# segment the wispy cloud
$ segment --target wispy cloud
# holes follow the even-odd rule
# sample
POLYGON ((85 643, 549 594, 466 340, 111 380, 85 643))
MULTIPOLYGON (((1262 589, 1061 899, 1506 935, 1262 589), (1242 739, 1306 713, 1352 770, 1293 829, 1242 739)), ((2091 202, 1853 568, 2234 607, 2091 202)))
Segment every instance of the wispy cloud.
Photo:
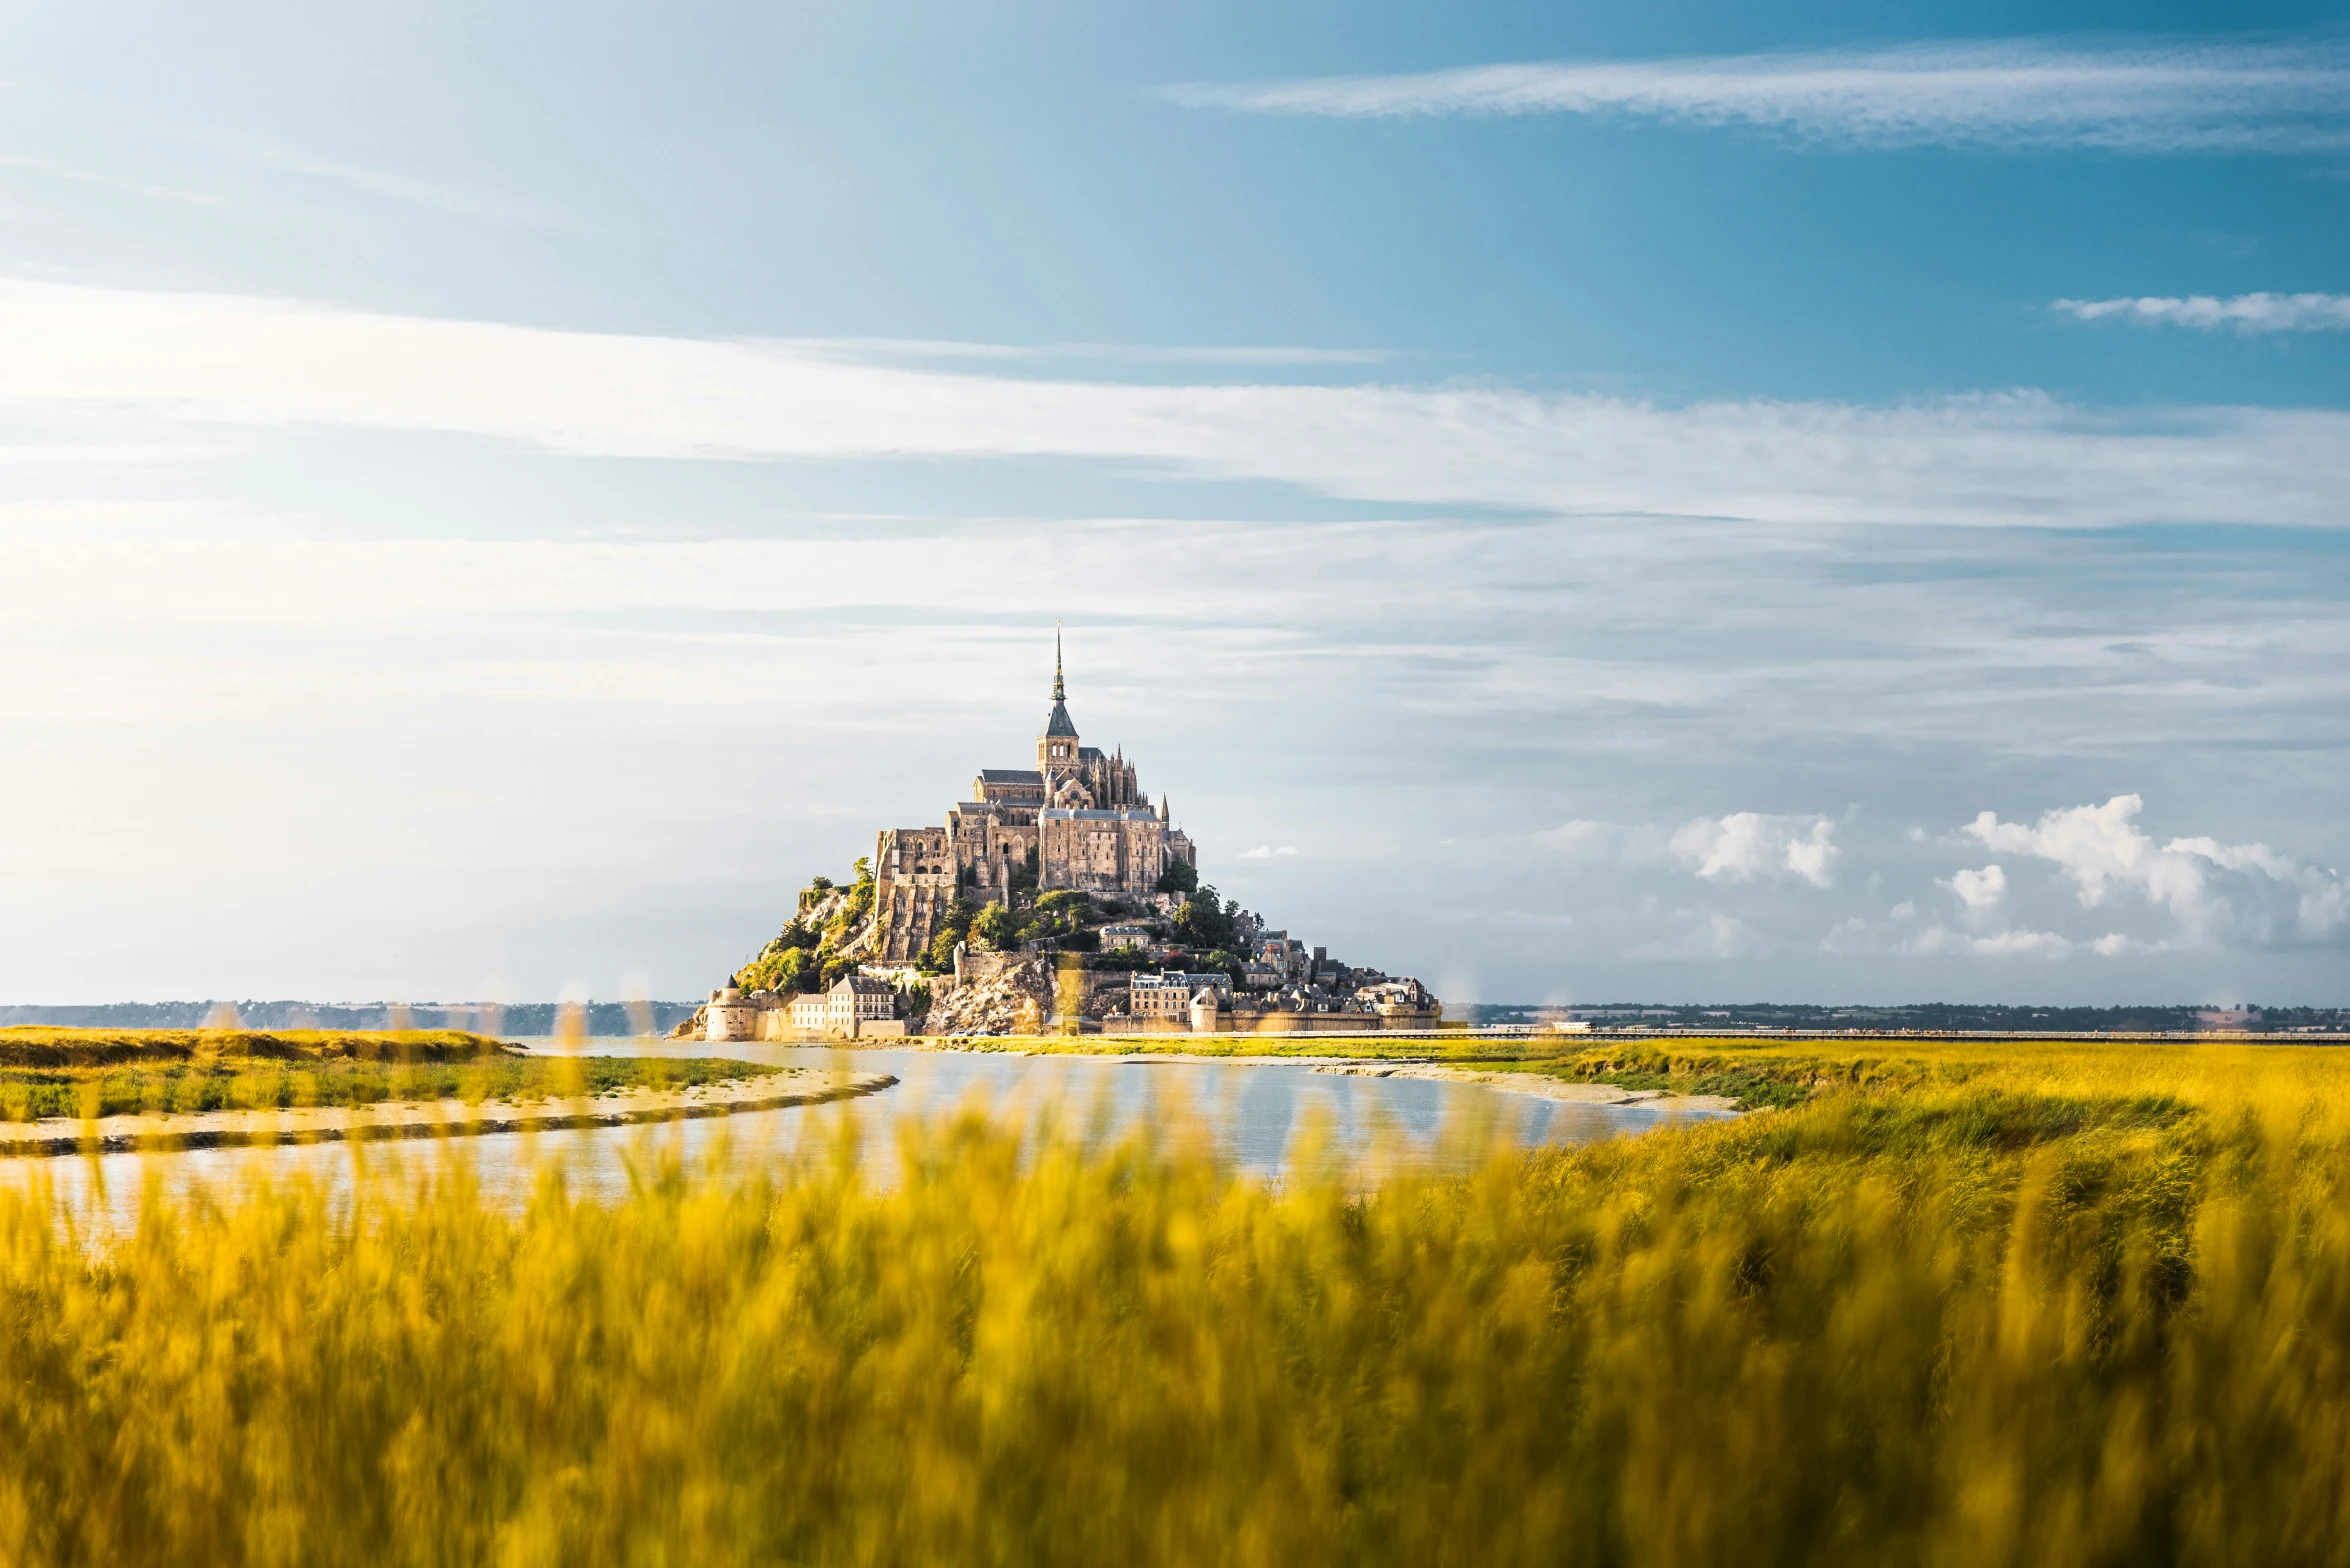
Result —
POLYGON ((1043 456, 1142 463, 1182 476, 1269 481, 1360 500, 1539 509, 1566 515, 1671 515, 1813 525, 1949 524, 2092 527, 2167 522, 2343 527, 2339 496, 2350 491, 2350 415, 2327 410, 2183 409, 2098 413, 2027 392, 1884 406, 1735 400, 1669 407, 1628 399, 1483 387, 1238 383, 1151 384, 961 373, 930 367, 850 363, 773 344, 622 336, 382 315, 263 299, 148 293, 0 279, 0 397, 38 405, 136 408, 180 419, 255 426, 317 424, 472 434, 563 453, 684 459, 990 458, 1043 456))
POLYGON ((1673 829, 1653 824, 1621 824, 1578 819, 1534 834, 1535 842, 1577 861, 1633 866, 1675 861, 1697 876, 1710 881, 1745 882, 1784 873, 1823 889, 1832 885, 1832 867, 1842 851, 1834 843, 1835 824, 1821 817, 1770 815, 1743 810, 1717 818, 1700 817, 1673 829))
POLYGON ((1627 949, 1625 957, 1636 960, 1690 960, 1725 959, 1751 956, 1764 949, 1763 941, 1742 919, 1715 911, 1698 912, 1684 934, 1672 940, 1639 944, 1627 949))
POLYGON ((328 157, 272 139, 239 132, 219 131, 149 123, 145 128, 176 140, 221 151, 270 169, 342 185, 367 195, 464 216, 543 225, 548 215, 534 203, 457 180, 423 177, 328 157))
POLYGON ((1392 357, 1387 351, 1374 349, 1337 349, 1271 345, 1210 345, 1204 346, 1070 343, 1015 345, 949 340, 856 337, 773 339, 774 345, 783 349, 863 361, 1089 361, 1132 364, 1355 365, 1379 363, 1392 357))
POLYGON ((1565 61, 1501 64, 1409 74, 1172 87, 1163 95, 1184 105, 1267 113, 1340 117, 1573 114, 1758 127, 1811 143, 1865 147, 1951 145, 2005 148, 2072 146, 2131 152, 2224 151, 2286 153, 2350 148, 2350 50, 2332 40, 2302 43, 2095 41, 2072 43, 2020 39, 1931 43, 1888 49, 1609 61, 1565 61))
POLYGON ((16 155, 0 155, 0 170, 20 171, 50 180, 91 186, 144 198, 202 206, 221 205, 221 198, 206 192, 178 187, 158 185, 148 181, 127 178, 42 158, 16 155))
POLYGON ((2350 294, 2257 292, 2223 298, 2211 296, 2115 298, 2095 301, 2064 299, 2053 302, 2052 310, 2083 322, 2116 321, 2142 325, 2171 325, 2207 330, 2226 328, 2241 333, 2350 330, 2350 294))
MULTIPOLYGON (((151 142, 138 160, 140 168, 186 160, 157 157, 155 143, 203 149, 246 165, 336 185, 372 197, 462 216, 545 226, 554 220, 540 204, 460 178, 429 176, 329 156, 279 138, 164 119, 115 98, 46 85, 32 88, 21 82, 0 82, 0 107, 15 99, 29 124, 51 127, 61 124, 126 130, 151 142)), ((140 175, 125 175, 29 156, 0 156, 0 167, 12 166, 53 178, 87 183, 153 199, 202 204, 224 204, 232 199, 206 192, 156 184, 140 175)))
POLYGON ((1902 945, 1900 951, 1916 956, 1967 955, 1982 957, 2064 959, 2084 947, 2103 956, 2115 956, 2126 949, 2126 939, 2111 935, 2089 944, 2078 943, 2058 933, 2025 928, 2002 930, 1983 935, 1970 935, 1935 925, 1902 945))

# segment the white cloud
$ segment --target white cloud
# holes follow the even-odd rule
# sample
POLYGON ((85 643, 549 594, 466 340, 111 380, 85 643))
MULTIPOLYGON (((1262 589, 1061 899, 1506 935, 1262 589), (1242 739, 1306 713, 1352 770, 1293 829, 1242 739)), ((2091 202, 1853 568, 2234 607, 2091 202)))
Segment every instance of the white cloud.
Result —
POLYGON ((1914 905, 1897 905, 1885 922, 1856 916, 1833 925, 1818 944, 1822 953, 1846 957, 1887 954, 1909 957, 2011 958, 2066 959, 2085 949, 2106 956, 2147 949, 2146 945, 2116 934, 2083 944, 2056 932, 2027 928, 2012 928, 1988 932, 1961 930, 1938 922, 1905 936, 1900 927, 1915 915, 1914 905))
POLYGON ((2028 929, 2012 929, 1976 936, 1936 924, 1901 944, 1899 951, 1912 956, 1938 956, 1951 955, 1999 958, 2028 957, 2059 959, 2071 957, 2078 944, 2058 933, 2028 929))
POLYGON ((1649 825, 1632 825, 1582 819, 1577 819, 1533 834, 1536 842, 1581 863, 1651 864, 1663 857, 1669 837, 1664 829, 1649 825))
POLYGON ((1267 860, 1278 857, 1298 856, 1300 852, 1295 846, 1282 846, 1278 848, 1268 845, 1259 845, 1239 852, 1235 858, 1242 860, 1267 860))
POLYGON ((1977 870, 1959 870, 1948 882, 1958 899, 1970 910, 1979 911, 1995 907, 2005 894, 2007 883, 2002 867, 1994 863, 1977 870))
POLYGON ((1840 853, 1833 842, 1834 824, 1823 818, 1793 818, 1740 811, 1717 819, 1696 819, 1672 835, 1670 850, 1699 876, 1711 880, 1747 881, 1773 871, 1786 871, 1821 889, 1832 885, 1831 865, 1840 853))
POLYGON ((2228 328, 2241 333, 2297 331, 2350 330, 2350 295, 2315 293, 2282 294, 2257 292, 2224 298, 2209 296, 2115 298, 2092 301, 2067 299, 2055 301, 2051 309, 2082 321, 2117 320, 2134 324, 2181 326, 2202 329, 2228 328))
POLYGON ((1337 349, 1274 345, 1162 345, 1095 343, 999 344, 960 340, 846 337, 842 338, 797 338, 784 341, 792 350, 834 355, 851 361, 932 359, 1019 362, 1062 360, 1091 360, 1129 364, 1368 365, 1390 359, 1390 351, 1375 349, 1337 349))
POLYGON ((2258 843, 2231 845, 2206 837, 2181 837, 2159 844, 2135 824, 2144 802, 2137 794, 2125 794, 2103 804, 2048 811, 2032 826, 2002 821, 1991 811, 1982 812, 1964 831, 1995 851, 2030 855, 2055 863, 2072 884, 2082 907, 2099 907, 2118 893, 2132 893, 2165 910, 2178 922, 2180 943, 2196 947, 2241 946, 2264 948, 2325 942, 2350 933, 2350 882, 2333 870, 2309 864, 2258 843))
POLYGON ((2342 527, 2338 495, 2350 491, 2350 413, 2220 409, 2091 413, 2030 392, 1880 408, 1827 403, 1719 402, 1669 408, 1623 399, 1479 388, 1272 384, 1164 385, 1011 378, 843 360, 837 348, 623 336, 390 316, 245 298, 148 293, 0 280, 0 399, 56 409, 125 408, 216 425, 334 425, 476 434, 550 452, 683 459, 1055 456, 1156 464, 1193 476, 1268 480, 1367 499, 1821 524, 2112 525, 2181 521, 2342 527))
POLYGON ((2060 935, 2050 932, 2031 930, 2010 930, 1971 940, 1969 949, 1978 955, 2000 957, 2013 956, 2061 958, 2070 956, 2074 944, 2060 935))
POLYGON ((1741 919, 1717 912, 1704 912, 1683 936, 1671 941, 1642 944, 1627 950, 1625 957, 1636 959, 1719 959, 1751 956, 1762 950, 1763 943, 1741 919))
POLYGON ((1411 74, 1175 87, 1164 94, 1185 105, 1269 113, 1345 117, 1562 114, 1616 116, 1710 125, 1743 124, 1820 144, 1863 147, 1950 145, 2002 148, 2073 146, 2140 152, 2207 150, 2290 153, 2350 146, 2350 52, 2338 43, 2142 43, 2056 45, 2034 40, 1994 40, 1885 49, 1613 61, 1563 61, 1501 64, 1411 74))
POLYGON ((167 138, 220 151, 287 173, 334 182, 367 194, 459 215, 544 224, 547 216, 532 203, 456 180, 430 179, 331 158, 260 136, 132 120, 133 124, 167 138))
POLYGON ((1787 873, 1822 888, 1832 885, 1832 865, 1842 851, 1833 843, 1834 825, 1825 818, 1737 812, 1718 818, 1696 818, 1671 831, 1654 824, 1624 824, 1578 819, 1533 834, 1536 841, 1578 863, 1638 866, 1677 862, 1706 880, 1747 882, 1769 874, 1787 873))

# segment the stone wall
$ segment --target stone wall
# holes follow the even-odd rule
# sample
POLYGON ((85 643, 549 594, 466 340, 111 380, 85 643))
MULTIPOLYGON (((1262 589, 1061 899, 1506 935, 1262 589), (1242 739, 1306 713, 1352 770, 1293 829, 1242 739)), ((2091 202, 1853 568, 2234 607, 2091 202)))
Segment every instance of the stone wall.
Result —
POLYGON ((1137 896, 1153 891, 1166 863, 1165 828, 1154 814, 1142 808, 1117 809, 1053 809, 1040 813, 1038 826, 1040 846, 1040 886, 1046 889, 1069 888, 1114 895, 1137 896))
POLYGON ((957 866, 946 827, 886 829, 878 835, 874 861, 875 903, 864 951, 876 960, 903 962, 919 957, 927 948, 955 892, 957 866))

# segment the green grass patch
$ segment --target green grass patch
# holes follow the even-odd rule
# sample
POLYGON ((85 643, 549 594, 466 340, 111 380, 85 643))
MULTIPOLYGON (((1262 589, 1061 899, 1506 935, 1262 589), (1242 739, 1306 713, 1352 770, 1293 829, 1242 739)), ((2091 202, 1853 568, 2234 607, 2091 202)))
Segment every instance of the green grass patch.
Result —
POLYGON ((455 1030, 381 1031, 117 1030, 21 1026, 0 1028, 0 1067, 90 1067, 127 1063, 185 1061, 201 1057, 225 1057, 294 1062, 313 1061, 432 1062, 460 1061, 517 1051, 492 1037, 455 1030))
POLYGON ((343 1107, 436 1100, 527 1102, 604 1094, 626 1089, 677 1090, 770 1075, 784 1070, 776 1066, 717 1058, 586 1056, 539 1057, 502 1052, 436 1061, 249 1056, 146 1059, 95 1067, 0 1067, 0 1120, 22 1122, 45 1118, 319 1106, 343 1107))

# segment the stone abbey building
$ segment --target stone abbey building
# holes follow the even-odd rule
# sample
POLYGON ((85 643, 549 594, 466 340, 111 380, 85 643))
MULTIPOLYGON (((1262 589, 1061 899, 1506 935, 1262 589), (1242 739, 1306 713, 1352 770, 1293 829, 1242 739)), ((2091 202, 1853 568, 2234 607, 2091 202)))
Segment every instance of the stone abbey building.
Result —
POLYGON ((974 904, 1008 902, 1013 878, 1033 869, 1039 891, 1066 889, 1137 899, 1152 894, 1171 859, 1197 865, 1196 850, 1188 836, 1172 826, 1165 798, 1154 807, 1138 783, 1136 768, 1121 754, 1085 745, 1068 711, 1058 636, 1051 707, 1036 749, 1034 769, 982 769, 974 778, 970 798, 950 807, 945 824, 880 831, 874 858, 875 914, 861 955, 876 962, 908 962, 924 952, 957 892, 974 904))

